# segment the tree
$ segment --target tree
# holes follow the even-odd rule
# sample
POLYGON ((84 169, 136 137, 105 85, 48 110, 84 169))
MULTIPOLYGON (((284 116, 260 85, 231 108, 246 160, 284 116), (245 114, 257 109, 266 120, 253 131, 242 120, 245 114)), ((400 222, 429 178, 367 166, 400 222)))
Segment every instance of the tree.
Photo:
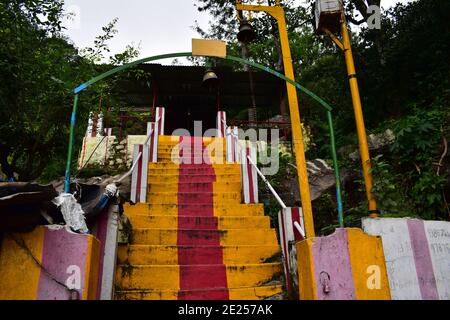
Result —
MULTIPOLYGON (((23 1, 0 1, 0 80, 4 84, 0 88, 0 132, 1 158, 9 162, 13 171, 18 173, 21 181, 33 180, 43 175, 53 179, 64 172, 64 165, 67 146, 68 127, 73 101, 73 88, 111 66, 95 64, 102 60, 108 51, 107 41, 116 33, 114 21, 104 28, 104 34, 97 38, 93 49, 85 49, 80 53, 63 34, 62 21, 65 15, 62 0, 33 0, 23 1)), ((112 91, 106 82, 94 87, 83 95, 79 107, 79 122, 85 123, 90 109, 97 107, 99 97, 102 93, 112 91)), ((138 55, 139 50, 133 46, 129 46, 124 53, 115 55, 110 58, 110 63, 119 64, 127 62, 138 55)), ((80 139, 84 134, 84 126, 78 126, 76 146, 82 145, 80 139)))

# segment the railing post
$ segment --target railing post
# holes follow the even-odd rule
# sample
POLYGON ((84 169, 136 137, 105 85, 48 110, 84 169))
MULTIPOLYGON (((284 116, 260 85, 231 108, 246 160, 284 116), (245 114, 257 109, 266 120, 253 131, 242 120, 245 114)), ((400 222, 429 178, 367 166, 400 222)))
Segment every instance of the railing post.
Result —
POLYGON ((228 163, 238 163, 238 127, 234 126, 231 126, 226 128, 226 151, 227 149, 226 159, 228 163))
POLYGON ((216 120, 217 126, 217 137, 221 138, 225 137, 226 131, 226 112, 224 111, 218 111, 217 116, 217 122, 216 120))
POLYGON ((157 107, 156 109, 156 113, 154 126, 153 135, 152 140, 153 138, 152 151, 152 162, 157 162, 158 144, 159 137, 160 135, 164 135, 165 123, 165 108, 161 107, 157 107))
POLYGON ((283 258, 283 265, 285 274, 286 286, 289 293, 293 293, 292 292, 291 270, 296 266, 291 266, 290 260, 289 249, 289 241, 300 241, 305 239, 303 213, 301 208, 291 208, 282 208, 279 212, 278 216, 279 226, 279 235, 283 258), (301 227, 302 233, 294 226, 297 222, 301 227))
POLYGON ((245 148, 241 148, 241 167, 243 187, 244 199, 244 204, 251 204, 258 203, 258 186, 257 171, 251 163, 246 157, 250 157, 256 166, 257 161, 256 150, 255 145, 247 144, 245 148))
POLYGON ((157 140, 155 139, 156 133, 155 135, 156 130, 156 126, 154 122, 149 122, 147 126, 147 140, 145 144, 149 145, 149 162, 154 163, 158 162, 157 161, 157 144, 155 144, 157 140))
POLYGON ((132 172, 131 195, 131 201, 135 203, 145 203, 147 194, 147 184, 149 151, 148 144, 135 144, 133 152, 133 162, 137 161, 136 166, 132 172))

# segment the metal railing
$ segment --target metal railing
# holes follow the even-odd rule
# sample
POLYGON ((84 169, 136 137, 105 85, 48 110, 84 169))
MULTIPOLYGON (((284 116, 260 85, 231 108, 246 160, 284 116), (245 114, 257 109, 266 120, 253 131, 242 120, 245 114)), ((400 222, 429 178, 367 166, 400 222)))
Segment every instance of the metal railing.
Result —
MULTIPOLYGON (((132 174, 133 174, 134 171, 137 165, 137 164, 142 156, 142 152, 139 152, 138 156, 137 157, 134 161, 129 171, 120 178, 119 180, 115 181, 115 183, 119 183, 132 174)), ((144 145, 147 145, 149 142, 153 132, 154 132, 154 129, 151 129, 144 143, 144 145)), ((160 118, 159 116, 158 121, 160 118)))
MULTIPOLYGON (((263 174, 256 165, 251 158, 249 154, 246 157, 247 160, 256 171, 260 177, 266 185, 280 205, 282 209, 286 209, 287 207, 276 191, 265 176, 263 174)), ((228 126, 227 125, 223 119, 222 121, 225 127, 225 135, 231 135, 234 140, 235 138, 235 144, 236 146, 239 150, 239 155, 243 153, 241 152, 246 150, 242 150, 237 136, 233 135, 231 129, 230 132, 231 133, 227 133, 228 126)), ((306 237, 305 232, 297 221, 295 221, 294 226, 299 232, 302 236, 304 238, 306 237)))

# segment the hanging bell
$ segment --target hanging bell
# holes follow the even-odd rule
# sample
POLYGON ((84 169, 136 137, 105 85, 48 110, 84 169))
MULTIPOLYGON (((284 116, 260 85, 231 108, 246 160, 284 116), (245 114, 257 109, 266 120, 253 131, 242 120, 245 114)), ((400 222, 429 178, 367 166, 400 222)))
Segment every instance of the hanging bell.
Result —
POLYGON ((209 69, 210 70, 207 70, 203 77, 203 86, 210 88, 214 88, 218 86, 219 82, 219 79, 215 72, 213 70, 209 69))
POLYGON ((251 25, 251 24, 246 21, 242 21, 240 25, 239 30, 237 37, 239 41, 246 44, 251 42, 256 38, 256 34, 253 29, 251 25))

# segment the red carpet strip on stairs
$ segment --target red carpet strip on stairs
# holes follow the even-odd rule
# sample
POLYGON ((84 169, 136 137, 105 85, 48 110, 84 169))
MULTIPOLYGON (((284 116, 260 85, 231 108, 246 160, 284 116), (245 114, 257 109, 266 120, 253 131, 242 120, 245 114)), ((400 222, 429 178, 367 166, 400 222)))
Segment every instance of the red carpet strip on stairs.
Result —
POLYGON ((180 267, 180 290, 178 300, 229 300, 227 285, 226 268, 223 262, 223 253, 220 243, 220 235, 218 231, 218 219, 214 215, 213 183, 215 179, 215 173, 212 165, 204 163, 199 163, 205 149, 201 137, 181 137, 180 147, 182 163, 180 164, 178 190, 178 233, 177 237, 178 253, 178 263, 180 267), (197 182, 189 179, 189 175, 198 170, 198 174, 203 174, 208 177, 197 182))

